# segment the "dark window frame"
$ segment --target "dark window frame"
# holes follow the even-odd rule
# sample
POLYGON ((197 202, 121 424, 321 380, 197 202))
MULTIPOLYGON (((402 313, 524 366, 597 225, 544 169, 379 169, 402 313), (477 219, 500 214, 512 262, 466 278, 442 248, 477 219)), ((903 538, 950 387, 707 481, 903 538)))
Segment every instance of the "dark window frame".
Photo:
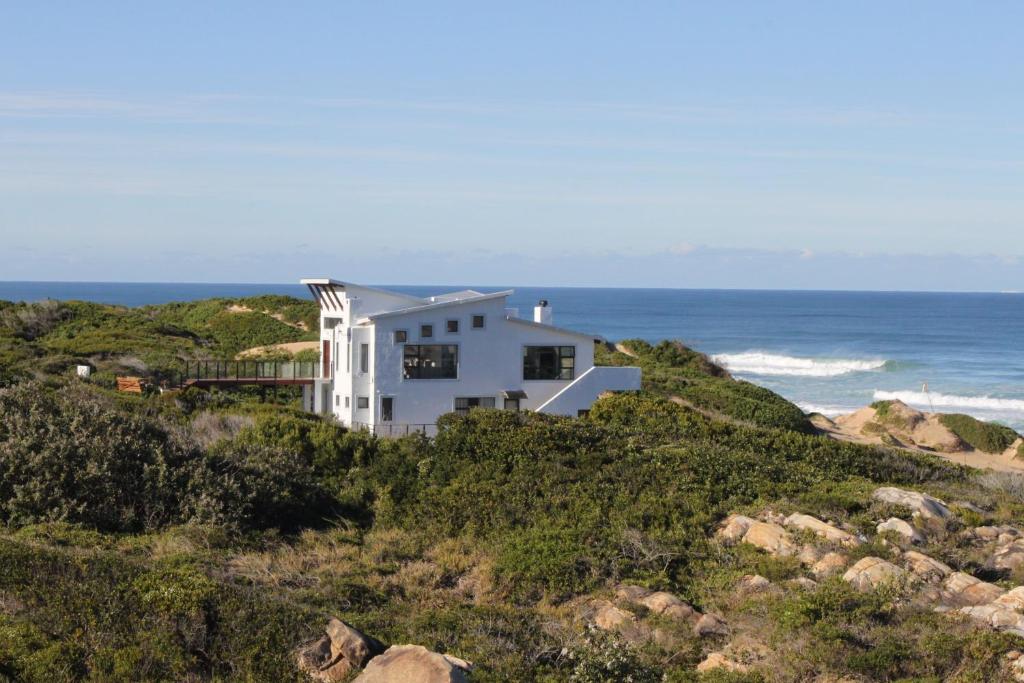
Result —
POLYGON ((475 396, 471 397, 455 397, 453 400, 453 412, 461 415, 465 415, 475 408, 494 409, 496 404, 494 396, 475 396))
POLYGON ((575 379, 575 367, 576 347, 571 345, 524 345, 523 350, 523 381, 562 381, 575 379))
POLYGON ((431 339, 434 337, 433 332, 433 324, 420 324, 420 339, 431 339))
POLYGON ((483 314, 473 314, 471 320, 471 329, 485 329, 486 325, 486 316, 483 314), (477 323, 479 320, 479 326, 477 323))
POLYGON ((356 410, 364 410, 369 409, 369 396, 357 396, 356 405, 356 410))
POLYGON ((360 354, 360 373, 365 374, 369 374, 370 358, 370 345, 367 343, 361 343, 359 352, 360 354))
POLYGON ((460 331, 460 321, 457 319, 447 319, 445 325, 445 330, 447 334, 458 334, 460 331))
POLYGON ((394 422, 394 408, 395 402, 394 397, 390 396, 381 396, 380 422, 394 422))
POLYGON ((458 344, 438 344, 406 344, 403 349, 402 362, 402 380, 428 380, 432 379, 449 380, 459 380, 459 356, 460 350, 458 344), (432 355, 423 351, 428 348, 435 348, 440 349, 440 364, 427 366, 424 361, 433 361, 432 355), (445 354, 449 355, 447 364, 445 354))
POLYGON ((408 331, 404 329, 397 329, 393 331, 393 340, 395 344, 402 343, 406 343, 408 340, 408 331))

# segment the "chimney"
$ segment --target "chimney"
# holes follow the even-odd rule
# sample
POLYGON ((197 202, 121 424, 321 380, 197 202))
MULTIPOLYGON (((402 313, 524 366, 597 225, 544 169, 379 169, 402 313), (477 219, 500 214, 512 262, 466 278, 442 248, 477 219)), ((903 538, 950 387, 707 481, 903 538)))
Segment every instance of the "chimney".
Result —
POLYGON ((534 322, 549 325, 553 324, 553 317, 552 310, 547 300, 541 299, 534 309, 534 322))

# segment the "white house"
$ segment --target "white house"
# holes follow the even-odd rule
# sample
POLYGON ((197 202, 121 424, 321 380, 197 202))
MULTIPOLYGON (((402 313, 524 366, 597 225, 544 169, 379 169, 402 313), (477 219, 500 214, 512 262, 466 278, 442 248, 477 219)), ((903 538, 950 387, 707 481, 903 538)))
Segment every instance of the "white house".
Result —
POLYGON ((439 416, 450 411, 466 412, 475 406, 579 416, 604 391, 639 390, 641 377, 640 368, 593 366, 595 336, 553 326, 551 308, 545 300, 538 303, 532 319, 524 319, 506 305, 512 290, 486 294, 468 290, 424 298, 328 279, 303 279, 321 307, 321 376, 312 388, 312 409, 332 413, 346 426, 369 428, 377 433, 401 433, 414 430, 431 432, 439 416))

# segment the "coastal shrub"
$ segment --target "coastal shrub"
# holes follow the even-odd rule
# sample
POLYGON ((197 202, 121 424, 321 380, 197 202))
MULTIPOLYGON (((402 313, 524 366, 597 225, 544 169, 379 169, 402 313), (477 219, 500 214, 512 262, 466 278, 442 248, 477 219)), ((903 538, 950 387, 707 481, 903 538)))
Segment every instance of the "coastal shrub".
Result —
POLYGON ((252 311, 240 312, 231 312, 224 310, 208 320, 207 327, 217 346, 218 352, 224 356, 233 356, 239 352, 251 347, 298 341, 304 338, 305 333, 264 313, 252 311))
POLYGON ((9 304, 0 310, 0 328, 6 328, 6 332, 11 335, 29 341, 34 340, 50 332, 58 325, 69 318, 71 313, 67 307, 59 301, 47 300, 42 302, 30 303, 9 304))
POLYGON ((944 414, 939 417, 940 422, 948 428, 962 440, 977 450, 989 453, 1001 453, 1011 446, 1020 437, 1013 429, 996 423, 982 421, 965 414, 944 414))
POLYGON ((87 523, 103 529, 139 529, 174 518, 184 455, 167 442, 166 434, 145 420, 108 408, 81 386, 70 385, 55 391, 36 383, 27 383, 0 391, 0 517, 9 524, 20 525, 42 521, 61 520, 87 523))

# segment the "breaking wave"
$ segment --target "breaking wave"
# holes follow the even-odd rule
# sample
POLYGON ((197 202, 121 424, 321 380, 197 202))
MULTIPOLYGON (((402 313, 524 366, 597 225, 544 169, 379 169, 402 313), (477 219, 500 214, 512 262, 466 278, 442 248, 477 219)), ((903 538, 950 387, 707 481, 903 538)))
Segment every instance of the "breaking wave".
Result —
POLYGON ((854 359, 823 359, 805 358, 758 352, 746 352, 735 354, 720 354, 712 356, 712 360, 733 372, 761 375, 820 377, 830 377, 859 372, 866 372, 880 370, 885 366, 887 361, 883 359, 858 360, 854 359))
POLYGON ((874 395, 874 400, 899 400, 909 405, 926 409, 933 408, 954 408, 968 410, 979 410, 1006 413, 1019 413, 1024 414, 1024 400, 1018 399, 1008 399, 985 396, 968 396, 950 395, 939 393, 927 393, 916 391, 887 391, 875 390, 874 395))

